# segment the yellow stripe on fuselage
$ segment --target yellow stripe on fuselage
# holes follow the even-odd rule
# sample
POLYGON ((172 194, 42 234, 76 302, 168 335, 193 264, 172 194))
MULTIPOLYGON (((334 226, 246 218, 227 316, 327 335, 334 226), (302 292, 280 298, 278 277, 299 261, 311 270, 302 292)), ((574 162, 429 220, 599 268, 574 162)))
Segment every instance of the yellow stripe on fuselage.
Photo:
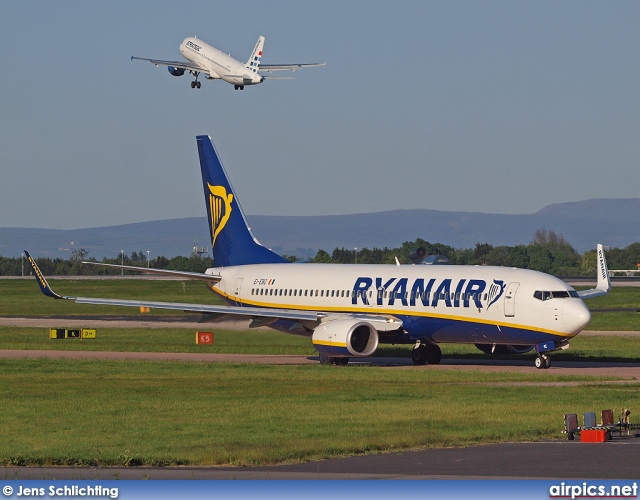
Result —
POLYGON ((433 313, 418 311, 398 309, 384 309, 378 306, 362 307, 336 307, 304 306, 289 304, 279 304, 249 300, 240 299, 236 296, 227 294, 219 289, 214 287, 209 287, 213 292, 231 301, 249 306, 270 308, 273 309, 285 309, 305 311, 309 311, 328 312, 346 314, 392 315, 395 316, 400 315, 407 316, 440 319, 487 325, 494 325, 498 327, 514 328, 521 329, 570 338, 574 336, 563 332, 515 323, 460 316, 438 313, 433 313))

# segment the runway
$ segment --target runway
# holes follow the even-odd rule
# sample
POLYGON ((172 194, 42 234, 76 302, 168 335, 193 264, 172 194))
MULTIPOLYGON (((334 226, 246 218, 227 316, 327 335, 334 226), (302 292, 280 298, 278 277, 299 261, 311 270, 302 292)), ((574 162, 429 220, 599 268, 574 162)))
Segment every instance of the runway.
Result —
MULTIPOLYGON (((368 455, 295 464, 266 467, 112 467, 90 468, 66 467, 5 467, 2 472, 4 479, 45 480, 59 479, 72 480, 142 479, 159 480, 304 480, 312 479, 343 480, 359 480, 496 479, 638 479, 640 475, 637 462, 640 452, 640 438, 615 435, 612 441, 605 443, 582 443, 578 441, 554 441, 523 443, 502 443, 462 448, 451 448, 368 455)), ((409 431, 419 432, 418 428, 409 431)))

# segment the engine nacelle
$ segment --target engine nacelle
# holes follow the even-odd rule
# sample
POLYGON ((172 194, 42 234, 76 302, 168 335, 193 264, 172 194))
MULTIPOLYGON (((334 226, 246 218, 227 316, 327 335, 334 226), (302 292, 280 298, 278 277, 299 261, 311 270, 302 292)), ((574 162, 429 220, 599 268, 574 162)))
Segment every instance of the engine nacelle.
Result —
POLYGON ((483 344, 474 344, 477 348, 486 354, 497 354, 501 355, 512 354, 523 354, 527 353, 535 347, 532 345, 503 345, 483 344))
POLYGON ((351 319, 343 319, 328 322, 317 327, 314 331, 312 337, 312 342, 316 350, 320 353, 332 357, 364 357, 372 355, 378 347, 379 339, 378 332, 371 324, 364 321, 359 321, 351 319))
POLYGON ((185 72, 185 68, 177 68, 172 66, 168 66, 168 70, 171 75, 176 76, 183 76, 185 72))
POLYGON ((425 247, 420 247, 410 252, 408 256, 409 260, 411 260, 413 264, 419 265, 424 263, 424 261, 427 256, 427 251, 425 247))

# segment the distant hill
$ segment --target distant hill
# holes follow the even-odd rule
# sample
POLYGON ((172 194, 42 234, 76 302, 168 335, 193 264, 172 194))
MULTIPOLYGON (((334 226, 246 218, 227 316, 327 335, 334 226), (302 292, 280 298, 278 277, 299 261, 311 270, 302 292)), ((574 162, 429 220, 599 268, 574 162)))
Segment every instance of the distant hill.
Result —
MULTIPOLYGON (((247 216, 254 234, 261 243, 277 252, 304 257, 312 256, 320 248, 330 252, 337 247, 353 248, 394 247, 418 238, 459 248, 473 248, 477 242, 504 245, 529 244, 536 229, 543 228, 560 233, 581 253, 594 248, 598 242, 618 248, 640 241, 640 198, 629 199, 600 199, 550 205, 531 215, 513 215, 441 211, 424 209, 390 211, 374 213, 327 216, 247 216)), ((127 253, 150 250, 152 258, 159 255, 170 257, 190 254, 194 246, 208 246, 209 236, 206 217, 193 217, 86 229, 64 230, 10 228, 0 228, 0 256, 19 257, 25 248, 34 255, 68 258, 72 248, 83 248, 89 251, 89 255, 98 259, 119 256, 122 249, 127 253)))

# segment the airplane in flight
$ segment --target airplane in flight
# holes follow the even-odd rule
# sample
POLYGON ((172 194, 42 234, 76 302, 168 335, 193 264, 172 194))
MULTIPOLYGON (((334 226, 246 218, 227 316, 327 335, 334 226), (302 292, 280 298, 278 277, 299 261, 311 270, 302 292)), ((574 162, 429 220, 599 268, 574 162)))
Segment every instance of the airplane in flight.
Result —
POLYGON ((170 74, 174 76, 182 76, 187 72, 194 76, 191 87, 200 89, 201 83, 198 79, 201 72, 207 80, 219 79, 234 85, 234 90, 243 90, 245 86, 261 84, 265 79, 286 79, 259 74, 262 72, 267 72, 288 70, 293 71, 306 67, 325 66, 326 63, 316 63, 269 65, 261 63, 265 38, 264 36, 260 36, 248 61, 244 63, 213 46, 195 37, 187 37, 180 45, 180 52, 188 61, 169 61, 132 56, 131 60, 139 60, 148 61, 157 66, 167 66, 170 74))
POLYGON ((455 265, 380 265, 292 263, 263 246, 254 237, 209 136, 196 136, 215 266, 204 273, 195 273, 96 263, 89 264, 204 281, 209 289, 223 299, 226 305, 215 305, 61 296, 53 291, 29 254, 25 253, 43 293, 52 298, 72 300, 79 303, 170 309, 202 314, 200 321, 207 322, 226 317, 243 317, 251 319, 250 327, 266 326, 289 333, 309 336, 323 363, 347 364, 350 358, 370 357, 381 344, 413 344, 412 357, 414 364, 438 364, 442 358, 440 343, 472 343, 485 353, 525 353, 535 349, 538 353, 535 362, 536 368, 550 368, 549 352, 568 348, 570 340, 590 322, 590 312, 582 299, 608 294, 611 286, 603 246, 597 245, 598 277, 596 288, 578 292, 557 277, 531 270, 502 267, 455 265))

